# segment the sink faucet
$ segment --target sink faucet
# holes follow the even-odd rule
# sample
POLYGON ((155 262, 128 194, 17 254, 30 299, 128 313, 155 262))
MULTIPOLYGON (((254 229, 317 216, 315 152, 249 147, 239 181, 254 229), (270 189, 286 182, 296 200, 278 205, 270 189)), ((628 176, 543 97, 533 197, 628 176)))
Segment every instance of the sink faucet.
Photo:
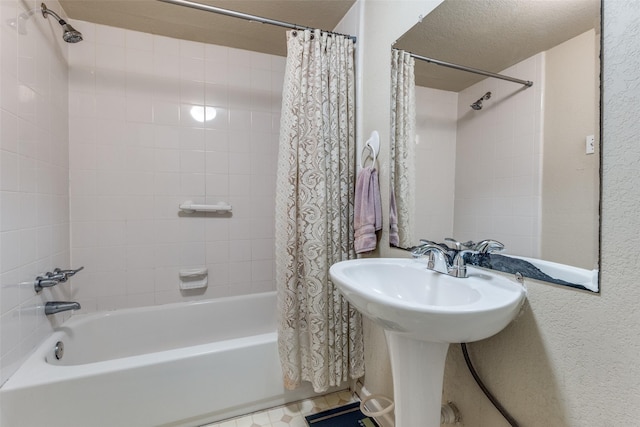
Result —
POLYGON ((70 310, 79 310, 81 307, 78 302, 54 301, 50 301, 45 304, 45 314, 48 315, 70 310))
POLYGON ((412 249, 411 253, 414 258, 418 258, 428 253, 429 257, 427 268, 438 272, 456 277, 463 278, 467 277, 466 265, 464 259, 464 254, 471 252, 470 250, 455 250, 455 255, 451 256, 450 252, 454 250, 445 245, 422 239, 420 244, 412 249), (436 254, 439 255, 439 261, 436 266, 436 254))
POLYGON ((504 249, 504 245, 497 241, 488 239, 477 243, 470 241, 462 243, 448 237, 445 241, 454 242, 455 248, 451 248, 445 244, 436 243, 428 240, 421 239, 421 244, 411 249, 412 257, 418 258, 424 255, 428 254, 429 258, 427 268, 437 272, 450 275, 454 277, 463 278, 467 277, 467 268, 464 256, 471 253, 478 254, 488 254, 504 249), (436 253, 440 261, 436 264, 436 253))

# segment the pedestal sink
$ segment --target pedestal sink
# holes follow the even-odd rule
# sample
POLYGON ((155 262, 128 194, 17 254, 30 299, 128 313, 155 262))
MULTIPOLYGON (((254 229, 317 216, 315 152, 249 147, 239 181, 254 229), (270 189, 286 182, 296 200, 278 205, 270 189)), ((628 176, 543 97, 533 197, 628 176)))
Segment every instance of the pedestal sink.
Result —
POLYGON ((526 293, 522 285, 515 280, 495 273, 468 266, 468 278, 456 278, 429 270, 423 260, 386 258, 369 258, 338 262, 330 268, 330 277, 351 304, 362 313, 384 328, 391 361, 396 409, 395 427, 438 427, 440 423, 440 410, 445 360, 449 344, 453 343, 477 341, 496 334, 509 324, 518 313, 524 301, 526 293))

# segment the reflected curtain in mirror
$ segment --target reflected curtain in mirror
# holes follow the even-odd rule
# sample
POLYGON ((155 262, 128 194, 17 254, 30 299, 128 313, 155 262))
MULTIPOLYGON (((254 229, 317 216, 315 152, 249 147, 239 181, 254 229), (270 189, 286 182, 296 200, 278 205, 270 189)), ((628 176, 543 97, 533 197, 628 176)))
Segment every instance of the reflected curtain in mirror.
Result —
POLYGON ((353 42, 346 37, 308 31, 288 31, 288 53, 285 73, 276 188, 276 282, 278 297, 278 343, 285 388, 295 388, 303 381, 310 381, 316 393, 364 375, 363 339, 361 315, 347 303, 329 277, 329 266, 339 261, 355 258, 353 220, 355 173, 355 83, 353 42))
POLYGON ((415 91, 414 60, 408 52, 392 49, 391 80, 391 104, 390 179, 390 245, 406 248, 413 245, 413 234, 412 217, 414 213, 414 182, 415 178, 414 161, 415 127, 415 91), (396 198, 397 193, 403 197, 396 198))

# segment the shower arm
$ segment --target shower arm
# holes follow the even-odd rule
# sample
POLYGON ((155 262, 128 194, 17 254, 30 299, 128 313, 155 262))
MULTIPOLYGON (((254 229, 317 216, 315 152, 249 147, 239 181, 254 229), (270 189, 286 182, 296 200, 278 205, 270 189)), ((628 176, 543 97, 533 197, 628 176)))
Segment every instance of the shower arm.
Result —
POLYGON ((43 17, 46 18, 48 14, 52 15, 58 22, 61 25, 65 25, 66 21, 60 17, 57 13, 52 10, 47 8, 47 7, 43 2, 41 5, 41 9, 43 17))

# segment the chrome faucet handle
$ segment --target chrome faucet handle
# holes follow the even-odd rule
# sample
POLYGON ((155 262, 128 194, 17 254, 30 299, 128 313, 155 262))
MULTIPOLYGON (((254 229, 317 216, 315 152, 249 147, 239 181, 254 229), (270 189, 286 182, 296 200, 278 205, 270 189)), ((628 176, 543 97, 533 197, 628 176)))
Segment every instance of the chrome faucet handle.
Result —
POLYGON ((451 249, 445 245, 441 244, 428 240, 424 239, 420 239, 420 244, 411 248, 411 252, 414 257, 417 258, 423 255, 429 251, 433 249, 439 250, 445 254, 451 249))
POLYGON ((474 242, 470 240, 466 242, 460 242, 453 238, 445 238, 444 240, 447 242, 453 243, 455 247, 454 249, 459 251, 463 248, 471 249, 475 244, 474 242))
POLYGON ((74 276, 75 274, 84 269, 84 266, 79 267, 81 268, 76 269, 62 270, 59 268, 55 268, 53 272, 55 274, 61 274, 65 276, 65 281, 70 277, 74 276))
POLYGON ((36 293, 40 292, 43 289, 47 287, 52 287, 62 282, 66 281, 66 278, 62 275, 52 275, 51 273, 47 273, 44 275, 37 276, 34 282, 34 289, 36 293))
POLYGON ((458 251, 455 256, 449 274, 455 277, 463 278, 467 278, 467 266, 466 262, 464 258, 465 255, 471 253, 476 253, 476 251, 472 249, 464 249, 458 251))
POLYGON ((55 280, 62 283, 66 282, 68 278, 64 273, 55 273, 47 272, 44 277, 40 276, 39 277, 50 280, 55 280))
POLYGON ((430 244, 437 245, 437 243, 433 241, 426 239, 420 239, 420 243, 425 244, 430 244))
POLYGON ((481 241, 476 244, 474 248, 478 253, 485 254, 489 254, 495 252, 501 251, 504 249, 504 245, 500 242, 491 239, 487 239, 481 241))
POLYGON ((437 243, 437 242, 425 239, 420 239, 420 241, 421 245, 418 246, 429 245, 439 247, 444 251, 447 251, 452 250, 446 244, 442 243, 437 243))

